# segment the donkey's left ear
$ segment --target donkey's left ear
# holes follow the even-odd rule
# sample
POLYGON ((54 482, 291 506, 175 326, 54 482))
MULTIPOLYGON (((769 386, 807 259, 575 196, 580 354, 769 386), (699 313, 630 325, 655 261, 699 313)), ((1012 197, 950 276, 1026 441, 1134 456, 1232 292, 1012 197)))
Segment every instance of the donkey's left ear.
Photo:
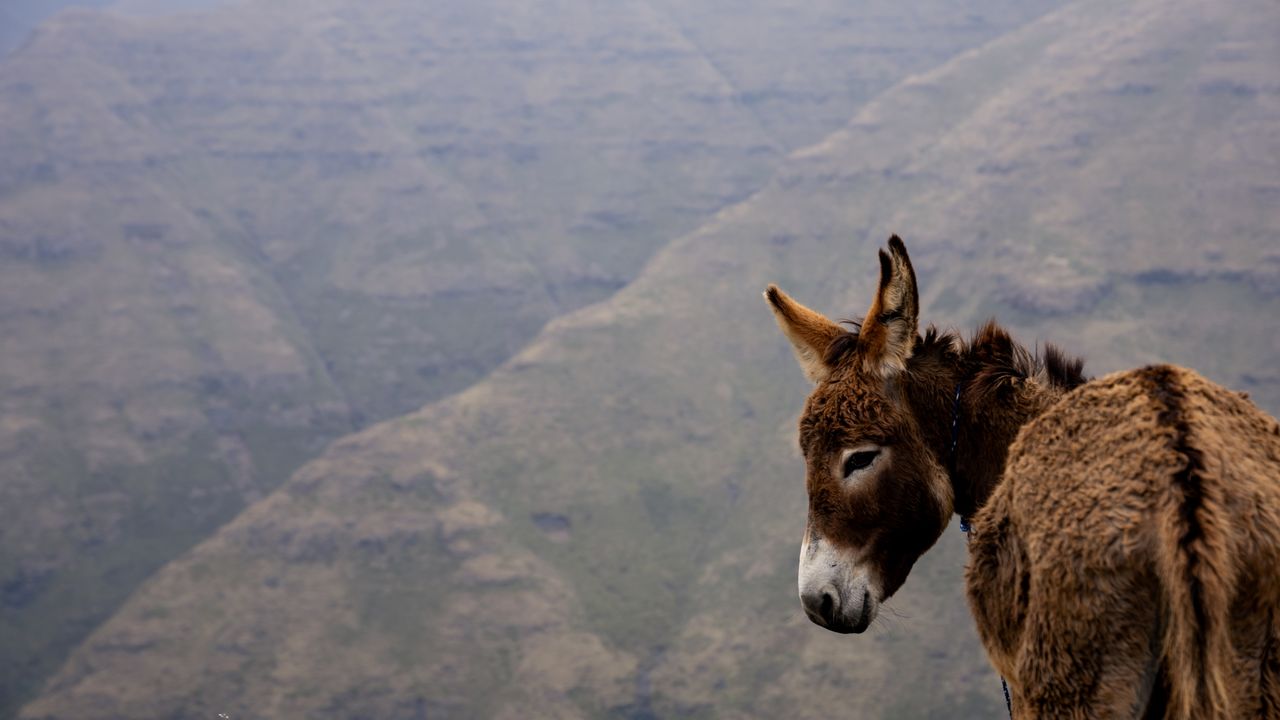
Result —
POLYGON ((879 254, 881 270, 878 291, 860 328, 859 339, 863 361, 867 371, 877 371, 887 378, 905 370, 918 332, 918 294, 915 275, 904 244, 895 234, 888 241, 888 252, 881 250, 879 254))
POLYGON ((773 312, 777 323, 792 345, 796 358, 807 378, 815 384, 822 382, 830 375, 832 368, 826 361, 826 352, 830 344, 836 337, 846 334, 843 328, 823 315, 804 306, 792 299, 772 283, 765 292, 765 297, 773 312))

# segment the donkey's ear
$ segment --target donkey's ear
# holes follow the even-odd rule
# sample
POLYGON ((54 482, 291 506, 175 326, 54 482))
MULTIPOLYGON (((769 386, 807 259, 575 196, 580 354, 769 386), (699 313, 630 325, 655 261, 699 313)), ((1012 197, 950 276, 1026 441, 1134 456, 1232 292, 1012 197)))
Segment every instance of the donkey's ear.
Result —
POLYGON ((791 343, 797 359, 806 376, 816 385, 829 375, 831 368, 824 360, 825 352, 833 340, 847 331, 821 314, 809 309, 795 301, 774 285, 769 285, 764 295, 772 310, 778 325, 791 343))
POLYGON ((885 378, 904 370, 910 357, 918 330, 918 294, 915 275, 903 241, 894 234, 888 242, 889 251, 880 250, 879 255, 881 270, 878 290, 859 332, 859 344, 866 369, 880 372, 885 378))

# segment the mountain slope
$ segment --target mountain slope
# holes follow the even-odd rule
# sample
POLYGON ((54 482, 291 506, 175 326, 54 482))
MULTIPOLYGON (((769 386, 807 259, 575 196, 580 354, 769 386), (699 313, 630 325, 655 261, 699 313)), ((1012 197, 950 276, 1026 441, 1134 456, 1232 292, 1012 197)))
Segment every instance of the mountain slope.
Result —
POLYGON ((303 715, 409 717, 441 711, 497 716, 520 714, 535 703, 547 713, 922 716, 941 707, 995 710, 1000 697, 970 635, 958 636, 965 610, 957 589, 962 549, 954 535, 917 572, 896 604, 907 616, 890 632, 853 640, 826 635, 801 619, 790 588, 803 503, 790 423, 804 388, 757 295, 766 281, 778 281, 815 306, 856 315, 873 281, 870 252, 891 228, 906 234, 922 278, 927 317, 968 324, 995 310, 1030 338, 1051 337, 1089 355, 1094 372, 1162 357, 1202 367, 1228 384, 1248 388, 1273 412, 1280 404, 1265 359, 1274 353, 1276 212, 1268 198, 1276 178, 1275 10, 1260 3, 1212 4, 1079 4, 892 91, 830 140, 795 157, 775 184, 666 250, 618 297, 559 321, 490 379, 452 399, 346 439, 185 558, 162 571, 81 649, 27 715, 34 717, 154 716, 226 712, 236 718, 303 715))
POLYGON ((901 618, 867 637, 837 637, 808 625, 794 600, 794 558, 805 502, 791 424, 805 387, 758 296, 766 281, 777 281, 820 309, 857 315, 873 287, 873 249, 893 227, 907 236, 921 278, 926 318, 968 324, 996 311, 1028 341, 1048 336, 1089 357, 1093 373, 1163 358, 1199 367, 1277 411, 1280 395, 1267 359, 1275 353, 1279 219, 1271 195, 1279 177, 1280 93, 1267 69, 1275 66, 1280 13, 1264 2, 1181 2, 1080 2, 887 93, 831 139, 794 156, 776 183, 660 253, 637 281, 610 300, 551 323, 535 342, 487 380, 453 398, 342 440, 211 539, 160 572, 78 651, 23 717, 153 717, 224 712, 234 717, 418 717, 441 712, 479 716, 843 716, 892 718, 999 713, 1000 691, 973 638, 959 586, 963 541, 953 532, 917 569, 894 604, 901 618))
POLYGON ((17 48, 36 25, 65 6, 90 6, 107 4, 111 0, 10 0, 0 10, 0 58, 17 48))
POLYGON ((189 11, 211 6, 223 0, 7 0, 0 10, 0 59, 17 49, 39 24, 63 9, 74 7, 108 7, 114 11, 155 14, 189 11))
POLYGON ((139 15, 70 10, 51 20, 0 66, 0 501, 0 717, 31 693, 69 650, 153 571, 272 489, 334 437, 463 389, 521 348, 549 318, 607 296, 631 279, 655 249, 763 185, 790 145, 819 139, 879 89, 1040 14, 1051 2, 924 3, 925 24, 887 2, 754 3, 540 2, 242 2, 203 13, 173 12, 206 4, 123 0, 112 5, 139 15), (757 30, 739 12, 768 18, 769 32, 745 45, 733 38, 757 30), (790 117, 779 111, 778 97, 805 110, 790 117))

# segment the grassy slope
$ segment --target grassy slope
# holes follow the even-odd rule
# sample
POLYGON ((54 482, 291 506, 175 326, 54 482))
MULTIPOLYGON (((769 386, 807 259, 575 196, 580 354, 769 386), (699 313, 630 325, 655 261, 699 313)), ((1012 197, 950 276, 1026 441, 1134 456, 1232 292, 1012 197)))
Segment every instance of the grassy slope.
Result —
POLYGON ((923 283, 927 317, 966 325, 997 312, 1029 340, 1051 337, 1089 356, 1094 373, 1162 358, 1190 364, 1280 410, 1280 388, 1270 370, 1277 310, 1277 93, 1266 71, 1276 66, 1279 14, 1266 3, 1137 2, 1122 6, 1089 0, 1075 5, 889 92, 828 141, 796 155, 773 185, 661 252, 639 280, 610 300, 551 323, 534 343, 487 380, 455 397, 343 440, 204 544, 160 572, 79 650, 25 717, 146 717, 228 712, 234 717, 333 716, 413 717, 439 710, 491 717, 649 715, 924 717, 999 713, 999 692, 971 632, 958 586, 963 547, 954 533, 921 564, 894 604, 900 617, 866 637, 841 638, 813 628, 800 615, 791 591, 803 500, 791 424, 805 387, 757 294, 775 280, 817 307, 857 315, 875 276, 871 252, 891 228, 906 233, 923 283))
MULTIPOLYGON (((773 4, 562 2, 521 13, 503 3, 240 2, 205 14, 126 17, 79 10, 56 17, 0 67, 0 331, 5 338, 0 383, 0 714, 5 716, 147 575, 273 488, 330 438, 462 389, 511 355, 549 318, 606 296, 633 277, 654 248, 763 185, 789 146, 818 139, 879 89, 1035 15, 1050 3, 925 4, 935 21, 963 29, 946 36, 895 11, 895 3, 802 3, 805 13, 773 4), (747 51, 732 41, 744 12, 768 15, 770 34, 747 51), (806 112, 791 124, 772 100, 797 87, 806 112), (869 48, 884 56, 873 64, 858 61, 869 48)), ((120 4, 145 13, 148 0, 120 4)))

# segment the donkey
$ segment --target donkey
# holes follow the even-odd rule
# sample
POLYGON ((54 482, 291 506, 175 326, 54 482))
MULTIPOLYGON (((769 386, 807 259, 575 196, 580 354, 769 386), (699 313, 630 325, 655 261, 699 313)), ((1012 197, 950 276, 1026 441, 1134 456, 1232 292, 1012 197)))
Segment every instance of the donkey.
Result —
POLYGON ((969 341, 931 327, 919 335, 917 282, 905 246, 895 235, 880 257, 880 283, 864 320, 850 331, 770 286, 764 295, 807 377, 815 384, 799 421, 799 442, 807 467, 808 517, 800 554, 798 588, 804 611, 815 624, 840 633, 862 633, 906 579, 914 562, 936 542, 954 514, 972 527, 965 585, 980 637, 994 666, 1008 680, 1014 718, 1280 718, 1280 426, 1245 398, 1184 369, 1161 364, 1086 381, 1081 362, 1046 344, 1043 355, 1031 354, 991 321, 969 341))

